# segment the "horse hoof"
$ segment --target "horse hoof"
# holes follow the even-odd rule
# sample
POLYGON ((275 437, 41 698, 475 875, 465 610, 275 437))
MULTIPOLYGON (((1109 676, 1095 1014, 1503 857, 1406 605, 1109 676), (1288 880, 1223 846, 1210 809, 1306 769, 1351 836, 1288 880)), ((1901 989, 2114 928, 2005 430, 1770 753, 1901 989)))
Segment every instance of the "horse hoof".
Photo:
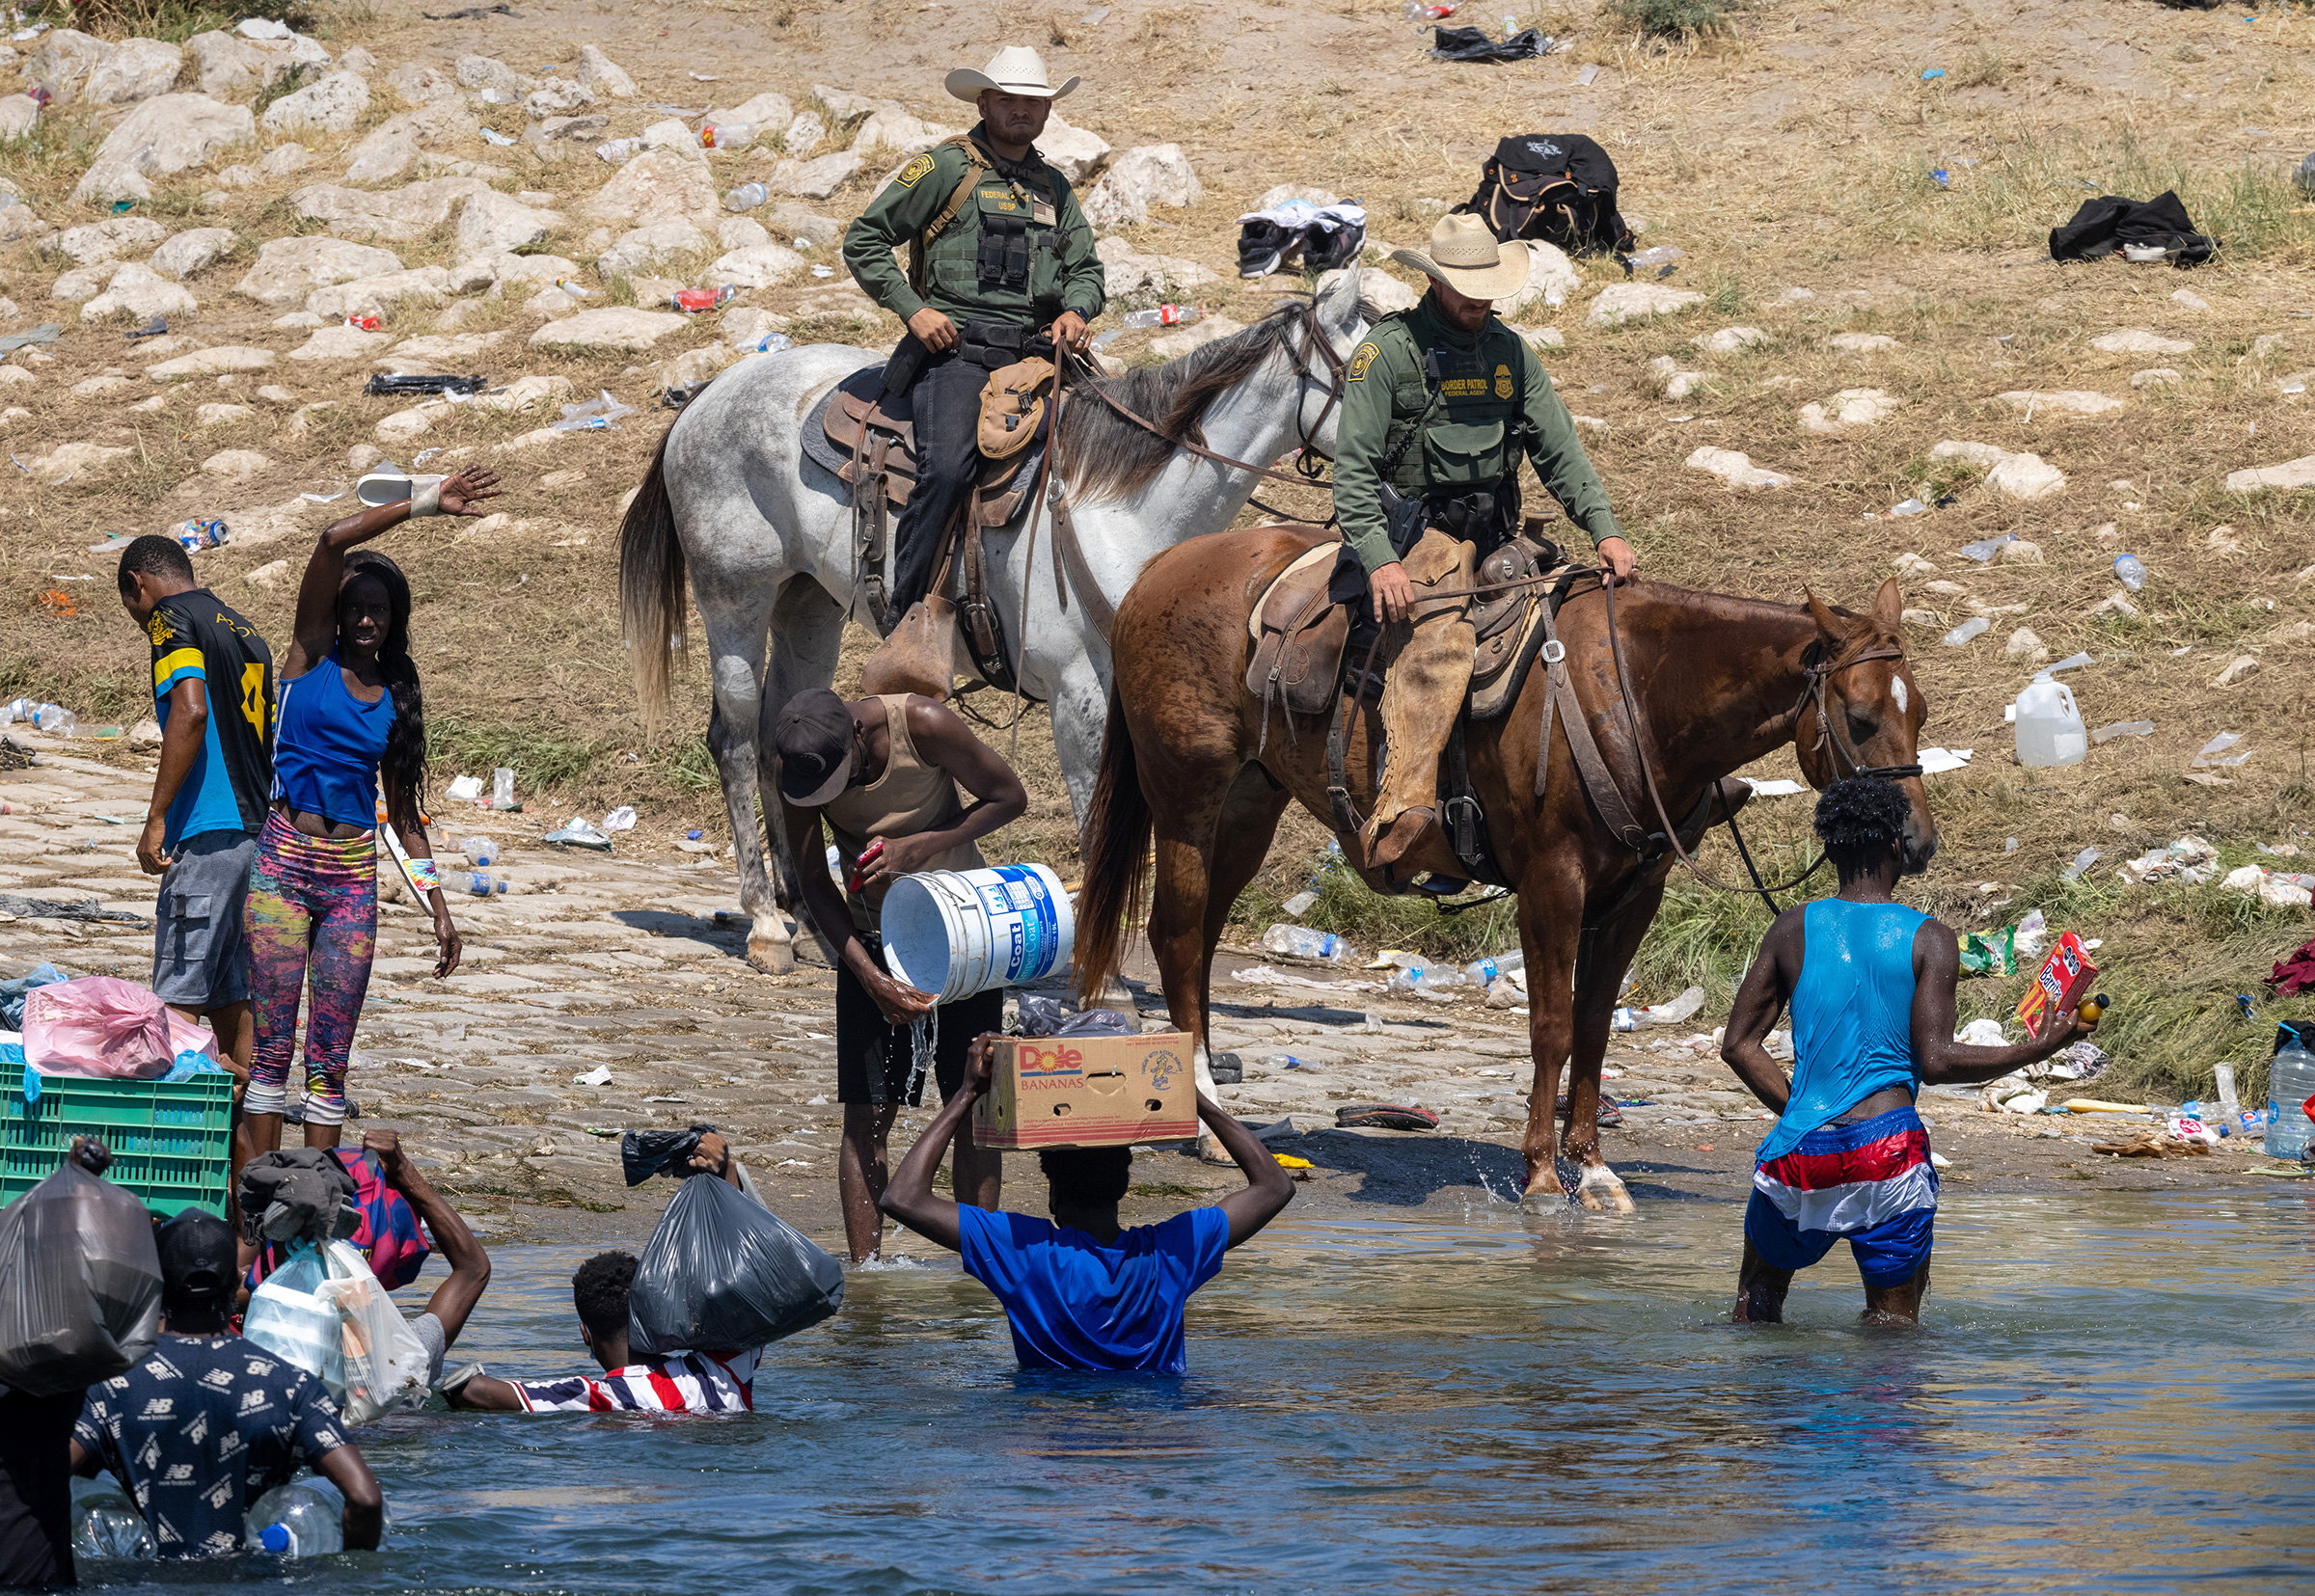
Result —
POLYGON ((1636 1213, 1636 1206, 1624 1183, 1610 1171, 1599 1167, 1591 1167, 1586 1169, 1579 1182, 1577 1196, 1586 1208, 1593 1211, 1610 1211, 1625 1214, 1636 1213))
POLYGON ((768 938, 749 938, 746 961, 753 968, 768 975, 782 976, 795 972, 797 960, 791 943, 774 941, 768 938))
POLYGON ((1520 1204, 1523 1208, 1533 1210, 1554 1209, 1566 1205, 1567 1194, 1553 1177, 1545 1176, 1530 1182, 1521 1193, 1520 1204))

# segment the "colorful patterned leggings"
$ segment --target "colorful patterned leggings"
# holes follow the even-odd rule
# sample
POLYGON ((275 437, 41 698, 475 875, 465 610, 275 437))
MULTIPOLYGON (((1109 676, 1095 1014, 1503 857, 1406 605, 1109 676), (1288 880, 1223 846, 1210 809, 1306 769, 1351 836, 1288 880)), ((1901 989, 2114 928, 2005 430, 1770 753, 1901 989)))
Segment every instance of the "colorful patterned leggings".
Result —
POLYGON ((277 813, 267 815, 245 907, 257 1038, 245 1113, 277 1115, 285 1111, 300 1002, 310 972, 313 997, 306 1020, 306 1123, 341 1124, 346 1117, 345 1074, 373 960, 377 907, 374 833, 344 839, 315 838, 299 831, 277 813))

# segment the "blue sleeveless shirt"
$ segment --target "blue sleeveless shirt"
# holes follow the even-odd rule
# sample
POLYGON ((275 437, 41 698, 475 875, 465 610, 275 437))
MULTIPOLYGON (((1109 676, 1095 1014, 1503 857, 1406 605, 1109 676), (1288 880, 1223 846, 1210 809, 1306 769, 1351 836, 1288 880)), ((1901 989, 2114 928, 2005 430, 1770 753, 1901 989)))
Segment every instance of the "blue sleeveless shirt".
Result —
POLYGON ((1789 1004, 1796 1062, 1787 1107, 1757 1152, 1764 1163, 1791 1151, 1805 1136, 1832 1122, 1863 1099, 1892 1085, 1918 1090, 1919 1068, 1911 1054, 1910 1019, 1916 985, 1912 960, 1915 933, 1929 916, 1903 904, 1859 904, 1832 897, 1811 903, 1804 909, 1804 960, 1789 1004))
POLYGON ((272 798, 286 798, 293 809, 367 829, 374 827, 378 771, 396 714, 390 689, 375 703, 364 704, 344 687, 339 651, 335 649, 299 678, 280 685, 272 798))

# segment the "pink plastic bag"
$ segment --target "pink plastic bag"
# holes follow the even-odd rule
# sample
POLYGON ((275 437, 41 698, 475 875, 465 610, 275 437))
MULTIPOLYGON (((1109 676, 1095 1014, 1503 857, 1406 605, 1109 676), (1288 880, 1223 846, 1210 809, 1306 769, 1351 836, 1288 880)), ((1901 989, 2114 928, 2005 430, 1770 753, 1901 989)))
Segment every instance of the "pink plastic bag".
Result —
POLYGON ((37 988, 27 994, 23 1029, 25 1061, 43 1073, 122 1078, 152 1078, 168 1072, 177 1055, 166 1007, 151 991, 121 978, 85 977, 37 988))

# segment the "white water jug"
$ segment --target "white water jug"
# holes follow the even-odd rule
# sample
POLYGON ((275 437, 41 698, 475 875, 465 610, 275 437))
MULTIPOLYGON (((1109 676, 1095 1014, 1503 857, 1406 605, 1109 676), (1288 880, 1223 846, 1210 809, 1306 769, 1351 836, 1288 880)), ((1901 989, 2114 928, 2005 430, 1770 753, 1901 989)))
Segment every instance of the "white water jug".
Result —
POLYGON ((2087 733, 2069 688, 2045 676, 2038 676, 2020 692, 2016 705, 2015 729, 2016 747, 2021 764, 2031 769, 2078 764, 2085 758, 2088 744, 2087 733))

